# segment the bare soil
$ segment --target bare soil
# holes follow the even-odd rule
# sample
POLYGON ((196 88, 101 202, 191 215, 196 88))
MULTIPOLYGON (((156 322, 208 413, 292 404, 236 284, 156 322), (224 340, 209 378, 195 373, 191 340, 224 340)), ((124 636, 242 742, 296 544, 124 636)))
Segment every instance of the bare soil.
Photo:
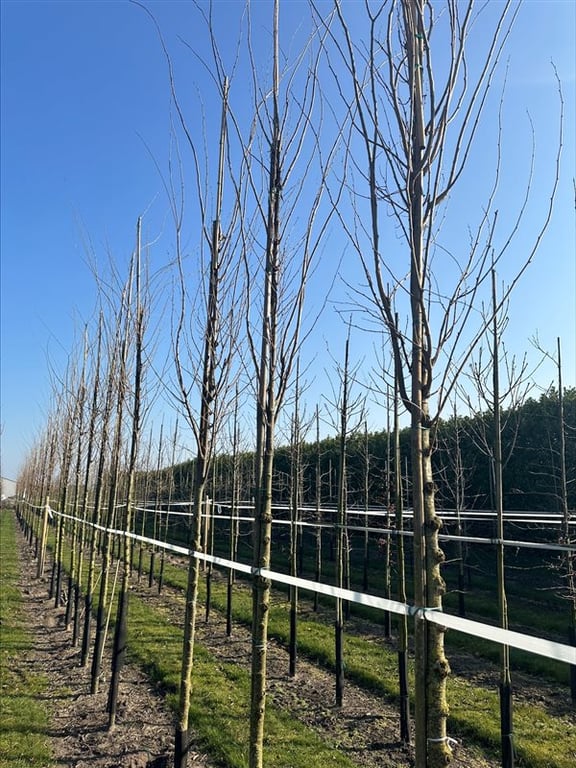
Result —
MULTIPOLYGON (((46 562, 46 576, 36 579, 36 563, 23 536, 19 533, 20 561, 19 587, 23 598, 22 608, 34 643, 24 658, 17 660, 23 670, 47 679, 45 700, 50 716, 51 725, 48 735, 56 764, 72 768, 167 768, 173 764, 173 744, 175 721, 164 700, 135 665, 127 665, 123 671, 115 727, 109 731, 106 709, 108 689, 106 677, 102 679, 99 692, 90 695, 90 669, 80 667, 80 647, 71 647, 71 632, 65 628, 65 608, 54 608, 54 599, 49 599, 50 575, 50 562, 46 562)), ((214 763, 193 746, 190 761, 195 768, 214 768, 214 763)), ((106 648, 103 669, 110 670, 110 653, 106 648)))
MULTIPOLYGON (((89 694, 89 670, 79 667, 79 649, 71 647, 71 633, 64 625, 64 608, 54 608, 54 600, 48 598, 49 578, 36 579, 32 552, 20 535, 21 561, 20 587, 29 629, 34 638, 33 646, 21 665, 47 677, 49 683, 46 696, 52 724, 49 734, 56 762, 71 768, 158 768, 172 765, 174 718, 160 692, 155 690, 142 672, 133 665, 126 666, 122 675, 117 722, 112 732, 107 729, 106 700, 108 686, 103 679, 98 695, 89 694)), ((334 704, 334 678, 328 671, 304 660, 299 660, 295 678, 288 677, 288 652, 276 642, 270 640, 268 663, 270 699, 278 706, 321 734, 322 738, 345 753, 361 768, 409 768, 414 765, 412 748, 399 742, 398 706, 347 682, 344 705, 338 709, 334 704)), ((233 662, 248 668, 250 663, 250 634, 243 626, 235 626, 232 637, 227 637, 222 616, 213 612, 208 623, 200 622, 196 638, 219 659, 233 662)), ((183 615, 183 596, 175 590, 164 588, 161 595, 136 582, 131 589, 150 604, 167 612, 174 625, 181 624, 183 615)), ((453 670, 482 685, 497 686, 497 671, 463 654, 450 659, 453 670)), ((496 768, 500 761, 483 756, 478 750, 458 743, 452 764, 456 768, 496 768)), ((565 716, 569 708, 555 686, 538 681, 538 698, 549 711, 565 716)), ((534 700, 533 678, 521 676, 516 679, 515 696, 534 700)), ((191 764, 200 768, 215 768, 209 757, 198 748, 191 756, 191 764)), ((104 668, 109 669, 109 658, 104 659, 104 668)))

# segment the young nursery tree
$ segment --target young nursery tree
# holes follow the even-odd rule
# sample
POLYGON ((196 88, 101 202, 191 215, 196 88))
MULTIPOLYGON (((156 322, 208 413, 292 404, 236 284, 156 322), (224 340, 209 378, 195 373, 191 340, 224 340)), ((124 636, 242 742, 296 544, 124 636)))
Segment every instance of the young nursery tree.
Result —
POLYGON ((131 417, 130 444, 127 472, 127 485, 125 501, 125 511, 122 528, 123 534, 123 570, 118 600, 117 616, 114 635, 112 667, 108 699, 109 729, 115 725, 120 675, 126 659, 129 582, 131 574, 132 543, 128 535, 133 528, 135 501, 135 482, 142 421, 144 411, 145 335, 150 308, 142 284, 141 247, 141 218, 137 220, 136 246, 133 258, 133 271, 135 287, 132 303, 128 308, 129 322, 129 332, 133 337, 134 360, 133 365, 133 383, 129 393, 128 402, 131 417))
POLYGON ((248 44, 252 72, 255 115, 249 154, 257 158, 246 167, 253 198, 244 210, 243 237, 248 292, 247 333, 249 354, 254 368, 256 384, 256 441, 254 483, 255 520, 254 525, 251 707, 249 757, 250 768, 261 768, 264 760, 263 750, 266 697, 267 643, 271 582, 262 572, 270 567, 272 528, 272 483, 276 422, 306 332, 303 328, 305 296, 313 264, 338 197, 327 206, 324 202, 327 176, 334 152, 335 142, 326 140, 322 146, 318 139, 322 128, 317 73, 321 48, 321 35, 313 33, 297 56, 281 71, 279 0, 274 0, 272 19, 272 83, 264 86, 259 82, 253 53, 254 37, 249 29, 248 44), (305 212, 297 205, 305 189, 307 202, 305 212))
MULTIPOLYGON (((222 77, 219 82, 222 100, 214 217, 211 228, 207 225, 204 201, 200 200, 202 215, 202 231, 210 252, 207 280, 201 302, 203 310, 197 319, 202 343, 195 360, 193 335, 188 335, 185 331, 187 290, 181 251, 178 245, 178 263, 180 275, 181 297, 180 313, 175 336, 174 356, 178 390, 177 397, 195 437, 196 453, 194 464, 193 501, 189 542, 190 550, 179 702, 175 744, 175 768, 186 768, 189 748, 189 713, 192 677, 200 568, 200 560, 194 555, 201 550, 202 530, 202 516, 205 503, 205 491, 213 457, 215 436, 230 395, 230 379, 234 354, 238 343, 237 283, 234 266, 234 240, 235 204, 232 205, 228 229, 221 224, 224 188, 228 115, 228 78, 222 77), (196 367, 193 382, 197 385, 199 400, 199 415, 195 412, 194 391, 190 381, 190 370, 196 367), (188 362, 183 361, 183 347, 188 351, 188 362)), ((179 242, 182 219, 176 215, 175 220, 179 242)), ((196 148, 190 138, 192 151, 196 154, 196 148)))
POLYGON ((107 503, 105 511, 99 596, 91 670, 91 693, 96 694, 99 690, 102 661, 108 623, 107 614, 112 598, 109 593, 113 538, 111 532, 116 522, 118 493, 122 458, 122 447, 124 435, 124 423, 127 407, 127 374, 130 351, 132 346, 131 331, 131 312, 134 263, 132 259, 128 277, 121 291, 116 312, 116 331, 113 345, 109 353, 112 357, 108 374, 111 378, 108 383, 111 400, 110 416, 113 421, 114 433, 111 441, 109 463, 109 475, 107 481, 107 503))
MULTIPOLYGON (((489 279, 491 267, 502 260, 520 226, 532 186, 531 166, 527 172, 527 181, 511 223, 499 225, 496 204, 502 152, 501 141, 503 98, 494 136, 494 172, 488 185, 486 202, 472 213, 466 247, 442 241, 440 228, 449 216, 448 202, 455 198, 480 132, 500 59, 519 7, 508 2, 494 6, 487 4, 477 13, 489 16, 471 57, 467 44, 478 20, 473 3, 448 0, 441 4, 415 0, 399 0, 390 2, 354 4, 354 19, 348 17, 348 5, 334 3, 338 24, 332 24, 327 56, 350 126, 346 167, 352 207, 339 209, 341 223, 362 264, 365 285, 357 288, 356 300, 378 326, 388 329, 400 395, 411 420, 411 463, 414 518, 414 600, 417 608, 441 609, 445 585, 440 571, 444 556, 437 539, 441 522, 436 512, 431 457, 438 417, 474 347, 486 328, 486 320, 475 315, 474 309, 489 279), (390 219, 394 222, 393 246, 382 237, 390 219), (440 264, 441 255, 451 268, 440 264)), ((415 628, 415 693, 416 765, 420 768, 446 765, 452 756, 446 727, 448 708, 445 684, 450 669, 444 651, 444 629, 417 617, 415 628)), ((558 157, 551 171, 550 202, 533 231, 533 240, 500 302, 502 303, 534 255, 550 217, 558 176, 558 157)))
MULTIPOLYGON (((335 530, 336 552, 336 586, 341 589, 349 586, 350 557, 347 516, 348 510, 348 442, 351 435, 357 432, 364 420, 364 395, 353 395, 353 386, 360 364, 350 367, 350 327, 349 325, 345 343, 343 364, 337 366, 339 388, 334 394, 334 402, 328 406, 334 411, 334 419, 338 429, 338 485, 335 530)), ((335 700, 338 707, 342 706, 344 694, 344 629, 345 607, 343 599, 338 596, 335 601, 335 700)))
POLYGON ((141 6, 155 25, 167 63, 171 96, 185 144, 191 153, 193 184, 198 194, 193 215, 185 206, 185 178, 178 140, 174 135, 177 164, 165 182, 174 228, 179 300, 174 312, 173 351, 175 383, 171 388, 171 394, 194 435, 195 449, 193 491, 188 544, 190 549, 177 721, 175 732, 175 768, 186 768, 189 751, 189 719, 200 568, 201 563, 196 555, 202 550, 202 524, 207 482, 210 475, 216 438, 229 404, 234 360, 240 342, 239 319, 242 315, 237 241, 238 207, 242 194, 242 179, 237 179, 233 195, 224 212, 224 182, 230 175, 228 136, 230 82, 225 72, 212 25, 212 15, 198 9, 204 24, 213 60, 213 70, 199 57, 202 65, 208 68, 221 99, 221 107, 215 178, 208 173, 207 136, 198 137, 187 120, 177 92, 173 63, 157 23, 148 8, 141 6), (186 216, 194 217, 200 242, 199 258, 190 281, 186 271, 183 235, 186 216), (213 206, 213 219, 209 219, 209 207, 213 206), (229 222, 223 225, 224 214, 229 222), (210 189, 215 190, 211 200, 210 189))

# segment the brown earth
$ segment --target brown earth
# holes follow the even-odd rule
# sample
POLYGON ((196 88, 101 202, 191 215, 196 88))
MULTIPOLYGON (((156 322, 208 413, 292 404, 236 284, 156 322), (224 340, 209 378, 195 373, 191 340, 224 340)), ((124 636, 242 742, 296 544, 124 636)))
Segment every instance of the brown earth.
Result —
MULTIPOLYGON (((56 764, 70 768, 166 768, 173 764, 174 717, 160 694, 155 691, 143 673, 135 665, 127 665, 123 672, 115 727, 109 731, 106 709, 108 687, 105 673, 98 694, 90 694, 90 669, 79 666, 80 649, 71 647, 71 632, 65 628, 65 608, 54 608, 54 600, 48 598, 50 579, 48 574, 36 580, 36 563, 23 536, 19 533, 20 561, 19 587, 23 598, 22 606, 28 631, 32 634, 33 642, 25 657, 17 661, 26 672, 43 676, 48 682, 44 696, 51 724, 48 734, 56 764)), ((214 763, 193 747, 190 764, 196 768, 213 768, 214 763)), ((110 670, 110 652, 106 649, 103 664, 105 670, 110 670)), ((47 562, 46 573, 50 573, 50 562, 47 562)))
MULTIPOLYGON (((48 598, 49 578, 36 579, 32 554, 24 538, 20 536, 21 567, 20 584, 27 623, 35 641, 27 656, 18 663, 46 677, 49 682, 46 700, 52 718, 49 735, 56 763, 72 768, 160 768, 171 765, 174 717, 160 693, 154 689, 141 671, 129 664, 122 674, 117 722, 113 731, 107 730, 106 699, 108 683, 103 679, 98 695, 89 694, 89 670, 79 667, 79 649, 71 647, 71 633, 64 627, 64 608, 54 608, 54 600, 48 598)), ((334 678, 330 673, 307 661, 299 660, 295 678, 288 677, 288 658, 286 650, 274 641, 269 641, 269 696, 275 704, 320 733, 322 738, 348 755, 360 768, 408 768, 413 765, 413 750, 398 741, 398 715, 396 706, 347 682, 343 708, 334 706, 334 678)), ((221 615, 213 613, 208 623, 199 623, 197 639, 218 658, 248 667, 250 662, 250 635, 245 628, 235 625, 232 637, 227 637, 221 615)), ((177 591, 165 588, 161 596, 141 584, 133 584, 134 593, 166 612, 174 624, 182 623, 183 597, 177 591)), ((450 658, 453 670, 490 687, 497 686, 497 670, 488 668, 484 661, 462 655, 450 658)), ((499 761, 481 755, 479 750, 460 744, 455 749, 452 765, 456 768, 497 768, 499 761)), ((559 696, 557 686, 545 685, 538 681, 538 697, 546 708, 561 715, 568 714, 566 696, 559 696)), ((191 756, 190 765, 200 768, 213 768, 214 764, 199 748, 191 756)), ((534 699, 533 679, 523 676, 516 697, 534 699)), ((103 668, 109 670, 108 655, 103 668)))

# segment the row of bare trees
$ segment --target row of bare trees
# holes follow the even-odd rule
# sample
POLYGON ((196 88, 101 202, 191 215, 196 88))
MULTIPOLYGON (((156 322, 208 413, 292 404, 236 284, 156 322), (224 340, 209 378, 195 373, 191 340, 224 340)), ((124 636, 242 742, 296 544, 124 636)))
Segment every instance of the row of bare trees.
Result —
MULTIPOLYGON (((193 53, 220 102, 219 115, 204 115, 217 130, 199 133, 184 104, 170 53, 158 27, 175 115, 172 162, 162 177, 173 225, 175 282, 166 365, 155 365, 157 386, 193 435, 194 472, 189 537, 190 555, 175 746, 175 768, 187 766, 200 564, 194 554, 206 548, 203 512, 214 457, 233 415, 233 443, 238 453, 238 397, 253 416, 254 456, 253 602, 250 767, 263 766, 268 624, 271 584, 263 572, 272 565, 272 476, 277 426, 302 350, 328 295, 315 296, 315 308, 306 312, 306 295, 323 248, 355 251, 359 277, 349 288, 355 323, 386 334, 391 365, 381 373, 380 393, 394 391, 411 419, 411 485, 414 513, 414 605, 441 610, 444 589, 432 456, 440 415, 451 399, 478 343, 495 323, 494 369, 497 373, 497 319, 518 279, 532 260, 550 220, 559 174, 560 134, 556 164, 550 171, 550 202, 532 232, 533 241, 504 290, 483 313, 476 311, 490 295, 489 283, 520 229, 532 190, 531 171, 512 216, 498 217, 503 91, 493 149, 494 166, 484 205, 471 211, 465 230, 443 241, 442 228, 465 177, 495 86, 497 70, 520 6, 508 2, 476 11, 472 2, 445 1, 443 7, 420 0, 325 4, 310 2, 306 37, 296 53, 284 54, 279 0, 272 0, 268 49, 254 31, 249 3, 234 52, 219 43, 215 7, 199 5, 207 46, 193 53), (477 40, 474 58, 467 51, 478 13, 488 14, 491 32, 477 40), (196 233, 194 254, 187 253, 190 232, 196 233), (191 202, 184 193, 189 187, 197 192, 191 202), (264 76, 262 58, 271 64, 264 76)), ((153 398, 145 385, 154 344, 146 337, 152 301, 149 275, 142 278, 140 221, 127 281, 100 282, 102 305, 95 340, 85 340, 80 358, 58 383, 57 406, 20 479, 20 487, 34 489, 34 501, 44 509, 37 574, 43 573, 50 502, 92 525, 58 519, 52 595, 58 604, 61 595, 64 536, 72 536, 69 593, 75 595, 74 640, 79 636, 78 603, 84 589, 85 604, 82 664, 88 661, 94 591, 100 589, 91 670, 91 691, 98 689, 112 583, 112 536, 96 527, 133 532, 137 469, 143 465, 142 428, 153 398), (83 585, 83 557, 88 557, 87 582, 83 585)), ((415 747, 417 768, 445 766, 451 758, 446 683, 449 672, 442 626, 415 621, 415 747)), ((337 543, 338 586, 346 586, 346 441, 358 404, 350 400, 352 379, 347 338, 337 402, 340 442, 337 543)), ((124 536, 109 708, 110 726, 114 723, 117 692, 126 648, 126 629, 133 544, 124 536)), ((292 571, 296 574, 301 392, 297 383, 292 427, 294 538, 291 547, 292 571)), ((403 739, 408 739, 407 624, 399 623, 399 657, 403 739)), ((336 600, 337 705, 343 698, 342 635, 345 605, 336 600)), ((395 471, 396 526, 401 526, 402 487, 395 471)), ((513 764, 510 722, 502 741, 507 765, 513 764)), ((509 674, 503 657, 502 701, 509 701, 509 674)), ((296 638, 297 592, 292 593, 293 633, 296 638)), ((494 446, 495 489, 502 459, 494 446)), ((398 577, 397 595, 406 600, 404 576, 398 577)), ((497 416, 500 402, 495 372, 493 403, 497 416)), ((506 627, 505 590, 501 589, 501 621, 506 627)), ((388 450, 399 464, 398 442, 388 450)))

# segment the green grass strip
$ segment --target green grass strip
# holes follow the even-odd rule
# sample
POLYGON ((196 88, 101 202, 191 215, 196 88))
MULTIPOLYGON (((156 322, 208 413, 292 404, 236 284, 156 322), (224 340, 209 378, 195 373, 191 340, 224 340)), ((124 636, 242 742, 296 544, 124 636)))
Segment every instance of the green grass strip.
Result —
MULTIPOLYGON (((190 715, 190 722, 203 749, 217 762, 225 768, 248 768, 250 685, 250 673, 233 663, 225 663, 217 659, 196 640, 190 715)), ((127 645, 131 660, 141 667, 153 683, 166 692, 168 703, 176 712, 183 640, 183 630, 174 625, 166 611, 151 607, 131 592, 129 600, 127 645)), ((265 763, 276 768, 355 768, 356 764, 323 737, 274 705, 270 697, 267 707, 265 729, 265 763)), ((109 643, 113 631, 117 595, 115 595, 111 615, 109 643)), ((68 564, 68 543, 65 543, 65 571, 68 564)), ((94 601, 97 607, 99 594, 95 592, 94 601)), ((174 569, 175 574, 185 572, 174 569)))
MULTIPOLYGON (((247 748, 249 675, 236 666, 219 663, 197 644, 191 719, 208 751, 230 768, 247 766, 247 748)), ((552 717, 537 705, 517 704, 514 711, 515 746, 518 766, 534 768, 572 768, 576 760, 576 731, 572 717, 552 717)), ((474 686, 462 678, 451 676, 448 681, 450 710, 449 733, 473 747, 481 746, 487 757, 498 758, 500 740, 498 692, 474 686)), ((182 638, 181 632, 156 612, 145 615, 132 631, 143 632, 146 637, 130 644, 137 660, 157 682, 176 695, 182 638), (157 626, 150 636, 144 626, 157 626)), ((286 720, 287 729, 301 728, 303 741, 318 739, 305 726, 296 724, 284 713, 270 706, 267 715, 267 752, 269 763, 277 768, 314 768, 326 765, 351 765, 343 756, 319 740, 308 748, 302 745, 296 733, 275 730, 286 720), (298 755, 309 752, 309 756, 303 761, 298 755)), ((397 698, 396 654, 378 640, 349 635, 345 639, 346 676, 351 681, 393 700, 397 698)), ((334 668, 334 644, 331 611, 314 615, 303 600, 299 628, 298 648, 300 655, 319 662, 329 669, 334 668)), ((269 636, 287 644, 289 630, 289 605, 284 596, 275 592, 269 620, 269 636)), ((234 588, 233 615, 235 620, 250 627, 252 607, 250 587, 239 580, 234 588)), ((166 584, 186 589, 186 567, 176 567, 166 562, 163 576, 166 584)), ((212 584, 212 607, 222 613, 226 606, 226 585, 222 579, 214 578, 212 584)), ((138 621, 137 611, 147 608, 134 609, 138 601, 133 597, 130 622, 138 621)), ((475 638, 468 638, 467 650, 473 653, 475 638)), ((204 579, 201 579, 200 600, 204 600, 204 579)), ((144 572, 149 568, 149 556, 144 556, 144 572)))
POLYGON ((46 710, 36 701, 36 697, 47 689, 46 678, 20 670, 18 662, 31 646, 31 638, 24 626, 21 604, 21 597, 17 587, 18 569, 14 512, 1 509, 0 514, 0 716, 0 768, 44 768, 53 764, 46 734, 49 720, 46 710))
MULTIPOLYGON (((233 663, 219 661, 196 641, 190 719, 203 747, 218 761, 229 768, 246 768, 248 761, 249 705, 250 697, 250 674, 233 663)), ((129 613, 129 635, 128 644, 131 658, 139 664, 153 680, 167 691, 169 704, 176 710, 182 646, 182 630, 174 626, 164 611, 151 608, 142 600, 131 594, 129 613)), ((353 768, 355 764, 309 728, 269 703, 266 714, 265 763, 280 768, 324 768, 329 765, 338 768, 353 768)))
MULTIPOLYGON (((514 711, 515 746, 519 764, 533 768, 572 768, 576 763, 576 729, 572 718, 549 715, 538 705, 516 704, 514 711)), ((449 731, 451 736, 480 745, 492 756, 497 755, 500 743, 499 702, 498 691, 477 687, 460 677, 450 676, 448 683, 448 698, 450 706, 449 731)), ((364 637, 348 635, 345 639, 345 666, 347 679, 391 699, 398 699, 398 690, 396 654, 382 643, 364 637)), ((319 662, 330 669, 334 668, 335 657, 332 622, 330 616, 315 614, 306 609, 298 620, 298 650, 301 655, 319 662)), ((269 636, 287 645, 289 636, 289 604, 285 599, 275 596, 269 618, 269 636)), ((250 627, 252 606, 250 589, 238 581, 234 589, 233 613, 234 619, 250 627)), ((226 586, 224 580, 212 579, 212 605, 215 610, 226 611, 226 586)), ((184 589, 186 578, 185 569, 172 566, 166 562, 164 576, 166 582, 184 589)), ((473 638, 467 638, 467 650, 475 642, 473 638)), ((201 585, 201 598, 205 599, 201 585)))

